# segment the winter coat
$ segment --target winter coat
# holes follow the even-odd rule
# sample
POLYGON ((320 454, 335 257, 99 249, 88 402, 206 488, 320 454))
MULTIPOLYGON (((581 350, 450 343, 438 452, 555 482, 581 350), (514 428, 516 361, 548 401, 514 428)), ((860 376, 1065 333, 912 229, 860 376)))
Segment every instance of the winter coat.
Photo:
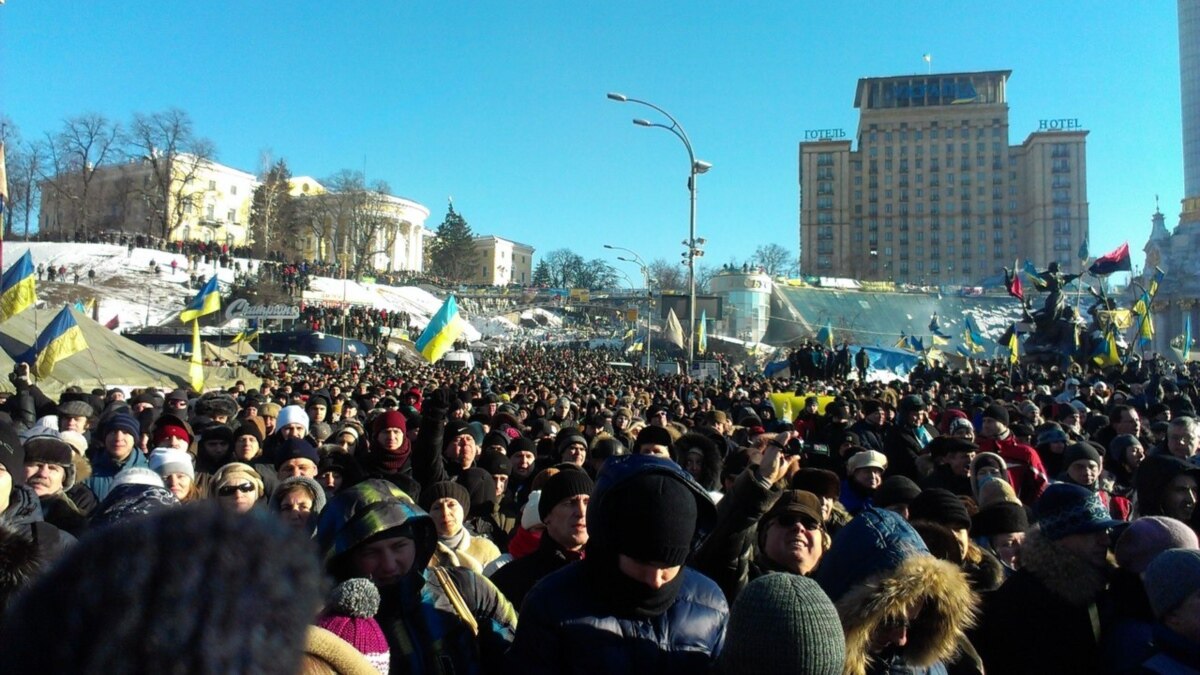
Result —
POLYGON ((135 448, 123 463, 116 462, 108 452, 102 450, 93 463, 93 471, 91 476, 83 481, 83 484, 93 492, 97 500, 102 502, 111 490, 112 483, 117 473, 126 468, 137 467, 149 468, 149 461, 146 455, 135 448))
POLYGON ((1036 502, 1049 483, 1048 475, 1037 452, 1030 446, 1020 443, 1010 434, 1006 439, 983 438, 978 441, 980 452, 990 452, 998 455, 1005 460, 1009 475, 1009 480, 1023 504, 1031 506, 1036 502))
POLYGON ((757 525, 781 493, 759 479, 754 467, 749 467, 737 477, 730 495, 718 504, 718 519, 713 531, 693 556, 690 565, 716 582, 721 588, 730 604, 747 584, 762 573, 755 561, 757 525))
POLYGON ((413 568, 397 583, 380 588, 381 602, 376 618, 391 650, 391 674, 480 673, 498 672, 505 652, 511 642, 518 619, 511 605, 485 577, 463 568, 441 568, 454 587, 450 593, 442 584, 442 575, 427 566, 437 544, 436 530, 431 518, 400 494, 394 486, 382 480, 368 480, 335 495, 321 514, 316 539, 329 571, 340 581, 353 575, 346 563, 350 552, 372 538, 393 531, 411 537, 416 544, 413 568), (461 613, 454 596, 462 600, 461 613))
POLYGON ((581 558, 581 552, 567 552, 553 538, 543 535, 536 550, 529 555, 513 560, 496 571, 490 578, 493 583, 518 610, 522 607, 525 597, 537 582, 552 573, 581 558))
MULTIPOLYGON (((903 475, 919 483, 923 477, 918 469, 917 458, 925 453, 923 445, 918 437, 916 427, 905 424, 897 424, 888 433, 884 442, 884 452, 888 460, 886 475, 903 475)), ((930 437, 937 437, 937 431, 930 425, 924 425, 926 431, 930 437)))
POLYGON ((675 462, 651 456, 634 455, 609 458, 592 494, 588 515, 589 539, 585 558, 545 577, 528 593, 522 606, 520 628, 506 659, 509 673, 535 675, 578 673, 603 673, 671 675, 706 672, 722 648, 729 608, 718 585, 692 568, 682 567, 674 580, 655 592, 617 570, 617 555, 608 539, 615 525, 605 499, 610 492, 635 476, 647 474, 667 474, 680 480, 697 499, 697 534, 712 529, 716 511, 703 488, 675 462))
POLYGON ((0 516, 0 525, 33 542, 36 547, 36 555, 45 567, 60 557, 77 541, 74 536, 43 520, 43 516, 39 499, 33 489, 26 485, 14 485, 11 492, 9 506, 0 516))
POLYGON ((660 675, 704 673, 723 645, 728 609, 724 596, 716 584, 695 570, 685 567, 680 572, 682 582, 675 600, 664 614, 647 618, 615 615, 606 590, 584 560, 570 565, 540 580, 527 595, 522 607, 520 629, 507 658, 509 673, 533 675, 580 673, 636 675, 641 673, 660 675))
POLYGON ((900 515, 870 506, 840 531, 814 577, 835 604, 846 636, 846 675, 863 675, 867 673, 946 673, 944 663, 958 652, 966 631, 973 623, 978 600, 962 570, 953 564, 933 557, 915 530, 900 515), (922 607, 919 617, 908 629, 908 644, 883 656, 871 653, 872 637, 887 619, 905 615, 918 606, 922 607))
POLYGON ((439 541, 430 564, 446 567, 460 567, 469 569, 481 575, 484 567, 501 556, 500 552, 494 543, 484 537, 472 535, 470 531, 464 526, 458 544, 452 547, 443 541, 439 541))
POLYGON ((972 639, 982 657, 989 675, 1083 672, 1093 673, 1102 671, 1101 635, 1108 622, 1107 600, 1104 591, 1107 580, 1104 572, 1055 545, 1035 530, 1028 535, 1021 550, 1021 568, 985 600, 980 626, 972 639))

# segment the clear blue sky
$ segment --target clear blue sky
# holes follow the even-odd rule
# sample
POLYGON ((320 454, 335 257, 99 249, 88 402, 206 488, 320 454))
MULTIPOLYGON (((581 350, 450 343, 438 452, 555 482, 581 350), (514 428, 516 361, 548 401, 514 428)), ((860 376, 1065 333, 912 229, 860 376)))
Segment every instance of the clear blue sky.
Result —
POLYGON ((1176 3, 1045 2, 967 3, 939 2, 508 2, 232 2, 10 0, 0 8, 0 111, 12 117, 26 138, 54 129, 68 116, 92 110, 119 119, 176 106, 192 114, 199 132, 216 142, 220 162, 254 172, 264 149, 286 159, 295 174, 325 177, 345 168, 358 169, 431 208, 430 228, 443 220, 449 195, 477 234, 494 234, 531 244, 542 254, 566 246, 586 258, 612 258, 604 242, 634 248, 646 258, 678 259, 687 230, 686 154, 671 134, 629 123, 653 111, 605 100, 608 90, 650 100, 672 112, 689 132, 698 156, 715 166, 699 183, 698 235, 709 239, 707 263, 746 260, 761 243, 798 247, 797 145, 804 129, 857 126, 852 97, 858 77, 924 72, 923 53, 932 53, 934 72, 1010 69, 1010 144, 1020 143, 1042 118, 1076 117, 1088 130, 1088 187, 1094 256, 1128 240, 1139 265, 1157 193, 1173 228, 1183 193, 1176 3))

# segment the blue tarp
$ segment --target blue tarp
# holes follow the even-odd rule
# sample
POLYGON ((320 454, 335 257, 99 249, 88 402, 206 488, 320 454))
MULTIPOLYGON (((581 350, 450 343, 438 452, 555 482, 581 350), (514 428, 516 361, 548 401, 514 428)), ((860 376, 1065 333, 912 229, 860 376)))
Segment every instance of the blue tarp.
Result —
POLYGON ((285 353, 310 355, 315 354, 351 354, 357 356, 368 356, 372 350, 364 343, 357 340, 313 331, 262 333, 257 340, 257 347, 260 352, 285 353))

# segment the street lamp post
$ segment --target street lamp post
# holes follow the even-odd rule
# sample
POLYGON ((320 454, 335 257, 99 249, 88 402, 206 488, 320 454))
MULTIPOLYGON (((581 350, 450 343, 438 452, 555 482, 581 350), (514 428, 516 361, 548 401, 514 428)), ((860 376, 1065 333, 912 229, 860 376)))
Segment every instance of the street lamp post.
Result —
POLYGON ((618 255, 617 259, 626 262, 630 262, 638 265, 643 275, 647 296, 647 331, 645 347, 645 360, 646 368, 650 367, 652 339, 652 325, 653 295, 650 276, 648 267, 640 256, 636 252, 626 248, 603 244, 604 248, 626 252, 633 256, 633 260, 618 255))
POLYGON ((691 142, 684 129, 672 115, 662 108, 648 101, 631 98, 619 93, 607 93, 607 99, 623 103, 634 103, 651 108, 663 115, 671 122, 670 126, 641 119, 634 119, 633 123, 639 126, 661 128, 671 132, 683 143, 687 151, 689 160, 689 173, 688 186, 690 199, 689 232, 688 238, 684 243, 687 248, 686 256, 689 273, 689 326, 687 364, 690 373, 695 351, 696 309, 695 258, 703 253, 699 248, 704 242, 696 238, 696 209, 697 195, 696 176, 707 172, 712 167, 711 163, 696 159, 691 142))

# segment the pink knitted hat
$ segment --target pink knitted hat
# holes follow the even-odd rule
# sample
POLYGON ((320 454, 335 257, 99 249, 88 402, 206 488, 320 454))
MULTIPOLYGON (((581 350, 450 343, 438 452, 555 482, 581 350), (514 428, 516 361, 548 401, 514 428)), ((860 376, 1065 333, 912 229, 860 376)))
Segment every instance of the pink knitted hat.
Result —
POLYGON ((329 605, 318 620, 317 625, 340 637, 365 656, 370 663, 381 673, 386 675, 390 668, 390 651, 383 632, 375 618, 380 602, 379 592, 373 583, 364 578, 352 578, 335 587, 331 593, 329 605))

